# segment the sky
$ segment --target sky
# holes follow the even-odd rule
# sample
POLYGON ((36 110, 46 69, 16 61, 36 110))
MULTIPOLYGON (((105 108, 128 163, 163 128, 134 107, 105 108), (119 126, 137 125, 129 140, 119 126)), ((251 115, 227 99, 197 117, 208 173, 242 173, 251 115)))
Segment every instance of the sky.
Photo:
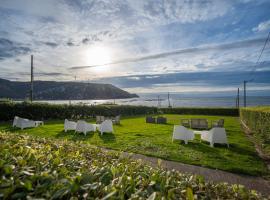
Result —
POLYGON ((209 92, 230 93, 243 88, 243 80, 252 80, 248 85, 248 89, 255 94, 270 94, 270 40, 266 45, 258 63, 259 56, 270 30, 270 0, 135 0, 7 0, 0 0, 0 78, 16 81, 30 81, 30 55, 34 55, 34 64, 35 80, 62 81, 84 81, 113 84, 132 93, 184 93, 209 92))

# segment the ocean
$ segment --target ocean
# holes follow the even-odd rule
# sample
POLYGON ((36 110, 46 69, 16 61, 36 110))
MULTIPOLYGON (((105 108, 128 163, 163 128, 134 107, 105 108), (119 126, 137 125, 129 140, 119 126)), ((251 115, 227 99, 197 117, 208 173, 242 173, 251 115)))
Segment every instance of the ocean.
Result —
MULTIPOLYGON (((189 97, 185 95, 176 94, 170 95, 169 102, 167 94, 157 95, 159 94, 140 94, 140 98, 118 99, 96 100, 65 100, 35 101, 38 102, 44 102, 54 104, 84 104, 88 105, 111 104, 113 103, 121 105, 135 105, 167 107, 170 105, 173 107, 236 107, 236 98, 231 96, 210 97, 204 96, 195 96, 189 97)), ((270 105, 270 96, 247 96, 247 106, 261 106, 270 105)), ((243 98, 240 98, 240 106, 243 106, 243 98)))

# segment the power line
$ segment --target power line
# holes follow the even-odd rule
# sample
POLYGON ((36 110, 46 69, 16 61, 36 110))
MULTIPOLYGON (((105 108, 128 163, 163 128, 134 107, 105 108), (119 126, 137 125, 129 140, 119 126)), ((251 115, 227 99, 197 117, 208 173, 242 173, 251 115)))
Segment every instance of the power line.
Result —
MULTIPOLYGON (((270 30, 268 34, 268 35, 265 41, 260 53, 254 66, 252 71, 251 72, 249 76, 252 77, 253 76, 255 71, 257 70, 255 69, 259 66, 259 62, 264 51, 268 41, 269 41, 270 35, 270 30)), ((255 78, 251 79, 251 80, 255 80, 253 79, 255 78)))

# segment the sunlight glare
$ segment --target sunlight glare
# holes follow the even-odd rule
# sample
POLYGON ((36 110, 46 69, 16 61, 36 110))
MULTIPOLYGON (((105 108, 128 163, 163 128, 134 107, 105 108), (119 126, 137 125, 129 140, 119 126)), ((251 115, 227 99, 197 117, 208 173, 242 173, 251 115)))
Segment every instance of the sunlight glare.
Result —
MULTIPOLYGON (((85 54, 87 65, 99 65, 106 64, 112 62, 112 56, 111 51, 109 48, 102 46, 97 46, 95 47, 91 47, 88 49, 87 49, 85 54)), ((105 72, 108 70, 108 66, 104 65, 106 66, 98 66, 91 68, 90 69, 90 70, 94 70, 96 72, 105 72)))

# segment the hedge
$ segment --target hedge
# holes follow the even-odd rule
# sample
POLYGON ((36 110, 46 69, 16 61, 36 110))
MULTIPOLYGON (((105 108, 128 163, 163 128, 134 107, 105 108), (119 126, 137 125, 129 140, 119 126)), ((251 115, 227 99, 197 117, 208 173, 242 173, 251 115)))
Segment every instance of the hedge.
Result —
POLYGON ((121 115, 125 116, 140 115, 148 115, 161 113, 168 114, 192 114, 213 115, 217 115, 238 116, 238 110, 234 108, 164 108, 158 109, 155 107, 140 106, 122 105, 95 105, 97 106, 79 104, 75 105, 61 104, 32 103, 22 102, 24 103, 17 103, 10 102, 6 103, 0 103, 0 120, 3 121, 12 120, 16 116, 37 120, 56 119, 80 119, 94 117, 97 115, 112 116, 121 115))
POLYGON ((255 191, 251 191, 240 185, 229 185, 225 183, 211 183, 205 182, 203 177, 181 173, 177 171, 168 171, 161 168, 154 168, 144 164, 140 161, 134 161, 116 152, 109 151, 78 142, 37 138, 20 134, 4 133, 0 133, 0 199, 109 199, 129 199, 133 200, 142 199, 147 199, 151 200, 158 199, 252 199, 263 199, 263 196, 255 191))
POLYGON ((153 114, 157 113, 157 108, 153 107, 139 106, 130 106, 126 105, 120 106, 116 105, 110 106, 112 105, 99 105, 95 106, 83 105, 77 105, 57 104, 35 103, 27 103, 0 103, 0 120, 4 121, 11 120, 16 116, 33 119, 39 119, 43 120, 48 119, 66 119, 64 118, 73 119, 78 119, 95 117, 97 115, 111 116, 122 115, 127 116, 134 115, 153 114))
POLYGON ((239 112, 237 108, 199 108, 193 107, 195 108, 180 107, 182 108, 162 108, 162 110, 164 113, 171 114, 180 114, 203 115, 215 115, 232 116, 239 116, 239 112))
POLYGON ((243 122, 247 125, 252 134, 254 135, 257 140, 256 141, 264 150, 268 150, 267 151, 270 156, 270 107, 248 107, 246 108, 241 108, 240 111, 240 117, 243 122))

